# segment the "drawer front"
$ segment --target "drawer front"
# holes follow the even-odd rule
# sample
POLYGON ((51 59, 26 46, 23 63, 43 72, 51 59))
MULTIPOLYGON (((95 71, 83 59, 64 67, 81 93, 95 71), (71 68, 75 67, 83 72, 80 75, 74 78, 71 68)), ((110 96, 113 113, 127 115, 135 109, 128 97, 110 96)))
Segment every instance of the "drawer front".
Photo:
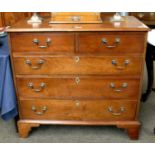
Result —
POLYGON ((15 69, 16 74, 33 74, 31 75, 40 74, 89 74, 118 75, 129 75, 133 74, 135 75, 139 75, 141 71, 142 62, 142 58, 141 57, 121 56, 52 56, 48 55, 50 56, 32 56, 14 57, 14 61, 15 69))
POLYGON ((89 76, 85 77, 81 76, 81 77, 77 76, 73 77, 63 77, 57 76, 59 77, 45 78, 17 78, 17 84, 20 97, 37 98, 122 98, 137 99, 137 97, 139 93, 139 80, 118 79, 113 79, 101 77, 94 77, 89 76))
POLYGON ((82 52, 87 52, 94 53, 101 52, 110 53, 108 52, 117 53, 121 52, 124 53, 131 53, 129 52, 136 53, 143 53, 144 51, 144 47, 145 37, 143 33, 135 34, 137 33, 128 33, 122 32, 124 33, 117 32, 113 33, 109 32, 101 32, 99 33, 96 32, 92 33, 79 33, 79 41, 78 39, 79 47, 79 52, 84 53, 82 52))
POLYGON ((16 34, 11 34, 11 41, 12 51, 15 52, 61 52, 67 52, 71 53, 74 52, 74 34, 72 33, 22 33, 18 34, 14 33, 16 34))
POLYGON ((42 119, 57 120, 76 120, 91 121, 95 120, 102 121, 100 120, 112 121, 133 120, 135 116, 136 109, 137 103, 136 101, 116 100, 40 100, 36 99, 38 100, 21 100, 19 106, 20 111, 21 119, 34 119, 38 120, 42 119))

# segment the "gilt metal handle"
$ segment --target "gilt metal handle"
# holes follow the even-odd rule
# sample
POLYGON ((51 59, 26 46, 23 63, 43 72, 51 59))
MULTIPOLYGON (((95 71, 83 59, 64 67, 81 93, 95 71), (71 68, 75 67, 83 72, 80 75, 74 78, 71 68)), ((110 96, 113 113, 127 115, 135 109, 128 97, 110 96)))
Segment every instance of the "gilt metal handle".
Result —
POLYGON ((28 88, 32 89, 34 92, 40 92, 45 88, 46 84, 44 82, 40 83, 40 84, 39 88, 34 88, 34 86, 32 82, 31 82, 29 83, 28 84, 28 88))
POLYGON ((34 38, 32 42, 38 46, 40 48, 45 48, 49 47, 50 43, 51 43, 51 39, 49 38, 47 38, 45 42, 46 42, 46 45, 40 45, 39 46, 40 42, 36 37, 35 40, 34 38))
POLYGON ((117 61, 114 59, 112 61, 112 66, 113 64, 116 68, 117 69, 121 70, 126 68, 130 62, 128 59, 124 60, 124 62, 123 66, 119 66, 117 61))
POLYGON ((127 83, 122 83, 120 88, 116 88, 115 83, 110 83, 110 87, 116 92, 122 92, 126 87, 127 89, 128 85, 127 83))
POLYGON ((32 111, 35 112, 36 115, 43 115, 47 110, 47 106, 43 106, 41 109, 41 112, 40 110, 39 112, 35 106, 32 106, 32 111))
POLYGON ((37 65, 35 66, 32 65, 31 60, 27 59, 26 61, 25 59, 25 63, 29 66, 34 70, 40 69, 42 65, 43 65, 45 61, 41 59, 37 61, 37 65))
POLYGON ((117 116, 121 115, 125 110, 125 108, 124 107, 120 107, 120 108, 119 112, 116 112, 112 110, 114 109, 110 106, 109 108, 108 106, 108 110, 112 115, 117 116))
POLYGON ((104 45, 108 48, 113 48, 117 47, 120 43, 120 38, 115 38, 115 40, 113 44, 114 45, 109 45, 107 39, 106 38, 102 38, 102 40, 101 40, 104 45))

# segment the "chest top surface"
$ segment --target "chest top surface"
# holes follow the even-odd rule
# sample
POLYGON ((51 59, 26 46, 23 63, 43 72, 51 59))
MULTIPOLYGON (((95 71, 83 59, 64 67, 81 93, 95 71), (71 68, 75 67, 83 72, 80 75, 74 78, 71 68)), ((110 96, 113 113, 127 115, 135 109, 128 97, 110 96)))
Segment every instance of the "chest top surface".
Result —
POLYGON ((132 16, 126 16, 123 21, 119 22, 113 22, 109 20, 103 20, 103 22, 102 23, 94 24, 49 24, 50 19, 44 19, 42 23, 38 24, 29 24, 27 23, 27 19, 19 21, 14 25, 10 27, 7 31, 10 32, 43 32, 62 31, 148 31, 149 29, 147 26, 134 17, 132 16))

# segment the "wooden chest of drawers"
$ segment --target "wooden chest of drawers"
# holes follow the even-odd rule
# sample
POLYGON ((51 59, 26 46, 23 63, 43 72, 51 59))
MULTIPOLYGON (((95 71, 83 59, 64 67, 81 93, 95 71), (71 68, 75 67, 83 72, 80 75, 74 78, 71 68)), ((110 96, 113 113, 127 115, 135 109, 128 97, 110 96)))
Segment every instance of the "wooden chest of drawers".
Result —
POLYGON ((14 79, 19 103, 18 103, 20 119, 18 122, 19 133, 21 137, 27 137, 32 127, 36 127, 43 124, 89 125, 116 125, 117 127, 126 129, 131 139, 138 139, 140 124, 138 120, 138 116, 140 101, 143 70, 145 55, 146 41, 148 28, 143 24, 133 17, 126 17, 125 21, 118 24, 105 21, 101 24, 48 24, 48 20, 36 28, 32 25, 26 24, 26 21, 21 21, 14 26, 8 29, 10 40, 12 66, 14 74, 14 79))

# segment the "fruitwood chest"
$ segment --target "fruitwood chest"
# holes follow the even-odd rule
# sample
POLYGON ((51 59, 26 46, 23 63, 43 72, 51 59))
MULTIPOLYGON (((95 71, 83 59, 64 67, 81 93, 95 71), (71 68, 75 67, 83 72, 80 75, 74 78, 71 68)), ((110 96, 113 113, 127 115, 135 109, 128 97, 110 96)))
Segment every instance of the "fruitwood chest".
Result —
POLYGON ((12 66, 13 70, 14 78, 18 100, 18 105, 20 118, 18 122, 19 133, 21 137, 27 137, 32 127, 37 127, 40 125, 59 124, 72 125, 114 125, 119 128, 123 128, 127 130, 128 134, 131 139, 138 139, 140 123, 138 119, 138 115, 140 106, 140 102, 145 55, 148 28, 134 17, 125 17, 125 21, 119 22, 104 21, 99 24, 49 24, 47 19, 41 24, 27 24, 26 20, 21 21, 8 29, 10 42, 12 66))

